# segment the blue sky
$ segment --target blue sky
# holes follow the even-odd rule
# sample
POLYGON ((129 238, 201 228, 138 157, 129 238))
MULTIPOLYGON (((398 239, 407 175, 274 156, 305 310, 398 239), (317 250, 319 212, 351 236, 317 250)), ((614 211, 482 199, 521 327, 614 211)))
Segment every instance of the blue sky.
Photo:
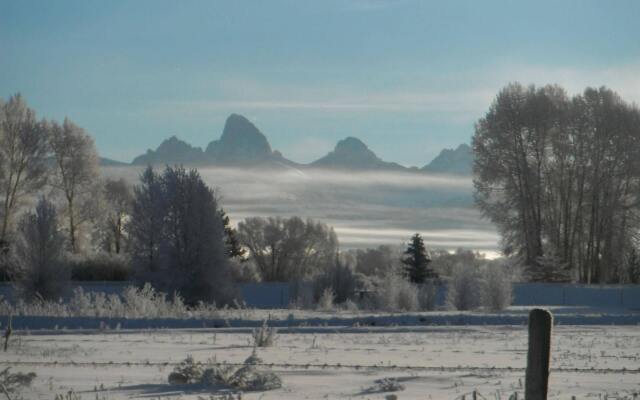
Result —
POLYGON ((0 96, 5 98, 19 90, 42 117, 62 119, 66 115, 93 134, 101 155, 127 161, 173 134, 199 147, 220 136, 225 119, 232 111, 249 117, 268 137, 273 147, 295 161, 307 162, 326 154, 340 138, 358 136, 384 159, 408 165, 424 165, 442 149, 470 141, 474 122, 485 112, 497 91, 510 81, 541 84, 558 82, 573 94, 588 86, 608 85, 629 101, 640 101, 640 1, 393 1, 354 0, 334 1, 26 1, 0 0, 0 96))

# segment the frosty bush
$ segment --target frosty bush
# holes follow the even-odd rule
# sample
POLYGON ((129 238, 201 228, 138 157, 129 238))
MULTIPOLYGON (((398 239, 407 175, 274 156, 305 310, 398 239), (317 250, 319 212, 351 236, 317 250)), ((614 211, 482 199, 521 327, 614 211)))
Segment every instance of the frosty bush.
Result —
POLYGON ((481 277, 477 268, 469 266, 457 265, 454 269, 450 280, 447 287, 447 303, 449 307, 459 310, 471 310, 477 308, 481 305, 482 287, 481 277))
POLYGON ((492 311, 499 311, 504 309, 511 305, 512 299, 512 281, 511 276, 503 265, 499 265, 489 265, 485 271, 482 289, 482 305, 486 308, 492 311))
POLYGON ((334 300, 335 296, 333 290, 330 288, 325 288, 323 292, 318 301, 317 309, 321 311, 329 312, 334 310, 334 300))
POLYGON ((418 296, 418 291, 417 287, 406 280, 397 272, 388 273, 386 277, 382 279, 376 290, 374 297, 375 307, 380 310, 397 311, 414 311, 420 308, 418 296))
POLYGON ((15 373, 10 373, 10 367, 8 367, 1 371, 0 372, 0 392, 7 396, 8 399, 11 399, 10 394, 19 393, 24 387, 29 387, 36 376, 35 372, 23 373, 19 372, 15 373))
POLYGON ((177 293, 169 299, 166 294, 156 291, 151 285, 147 284, 141 288, 130 286, 124 289, 122 296, 97 292, 86 292, 80 287, 76 288, 68 302, 47 301, 28 303, 20 300, 14 304, 0 298, 0 314, 23 316, 89 317, 120 318, 188 318, 192 317, 211 318, 220 318, 219 311, 214 304, 199 303, 191 308, 186 305, 177 293))
POLYGON ((169 376, 168 380, 170 384, 189 384, 200 383, 203 375, 203 369, 200 363, 195 362, 194 358, 189 354, 186 359, 176 366, 169 376))
POLYGON ((406 388, 399 382, 397 378, 382 378, 373 382, 376 384, 367 391, 373 393, 378 392, 389 392, 402 391, 406 388))
POLYGON ((265 320, 260 328, 252 330, 253 343, 254 347, 269 347, 274 345, 277 338, 277 328, 273 327, 269 327, 266 320, 265 320))
POLYGON ((250 391, 261 391, 277 389, 282 386, 282 382, 279 376, 272 372, 260 370, 257 365, 263 362, 257 355, 254 347, 253 353, 247 358, 242 366, 238 368, 231 365, 212 365, 205 369, 200 363, 196 363, 190 356, 173 370, 168 379, 171 384, 194 384, 213 385, 220 384, 241 390, 250 391))

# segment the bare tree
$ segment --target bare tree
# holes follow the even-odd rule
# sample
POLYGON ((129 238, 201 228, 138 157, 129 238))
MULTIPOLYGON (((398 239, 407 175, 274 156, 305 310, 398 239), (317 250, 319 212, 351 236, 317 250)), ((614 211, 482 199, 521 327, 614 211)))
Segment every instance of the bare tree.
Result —
POLYGON ((44 123, 36 121, 35 112, 28 107, 20 93, 10 97, 8 101, 0 103, 0 201, 1 206, 0 249, 6 246, 14 215, 18 206, 22 200, 42 187, 46 180, 47 137, 44 127, 44 123))
POLYGON ((52 186, 61 192, 66 201, 66 214, 68 222, 69 246, 72 253, 79 251, 78 232, 80 226, 92 217, 92 206, 96 203, 90 198, 101 192, 97 188, 99 176, 99 162, 93 139, 81 128, 66 118, 63 124, 52 123, 50 129, 50 141, 55 161, 55 172, 52 182, 52 186))
POLYGON ((640 224, 640 111, 636 106, 625 103, 617 94, 605 88, 596 89, 588 88, 581 94, 569 99, 559 87, 527 88, 513 83, 500 92, 485 117, 478 121, 473 141, 476 202, 486 216, 499 226, 506 254, 521 257, 531 280, 565 280, 572 277, 586 283, 619 281, 622 277, 617 266, 623 265, 637 238, 640 224))
POLYGON ((322 223, 309 219, 305 222, 300 217, 282 218, 265 218, 255 217, 246 219, 238 224, 238 231, 241 243, 248 248, 251 256, 265 281, 288 281, 304 278, 321 271, 333 264, 337 251, 338 241, 333 229, 322 223))
POLYGON ((107 179, 103 186, 106 208, 104 217, 105 233, 105 246, 108 252, 121 253, 125 239, 126 232, 125 228, 126 218, 130 215, 133 198, 131 189, 124 179, 120 178, 119 180, 107 179))

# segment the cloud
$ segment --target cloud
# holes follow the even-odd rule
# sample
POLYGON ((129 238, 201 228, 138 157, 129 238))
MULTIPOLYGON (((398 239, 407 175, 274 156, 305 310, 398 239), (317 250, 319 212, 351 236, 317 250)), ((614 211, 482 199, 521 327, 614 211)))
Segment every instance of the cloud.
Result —
MULTIPOLYGON (((461 247, 483 250, 496 250, 498 245, 497 233, 489 222, 481 219, 479 212, 472 207, 471 194, 472 190, 471 179, 467 177, 448 177, 414 173, 386 172, 350 172, 288 169, 279 171, 269 171, 223 168, 200 168, 200 173, 207 184, 216 188, 223 206, 234 224, 248 217, 257 216, 268 217, 273 216, 288 217, 296 215, 305 218, 313 218, 324 222, 334 227, 343 248, 356 248, 386 244, 398 244, 407 240, 413 233, 421 232, 431 248, 442 248, 453 249, 461 247)), ((125 178, 133 183, 137 182, 141 168, 133 167, 103 168, 105 175, 125 178)))

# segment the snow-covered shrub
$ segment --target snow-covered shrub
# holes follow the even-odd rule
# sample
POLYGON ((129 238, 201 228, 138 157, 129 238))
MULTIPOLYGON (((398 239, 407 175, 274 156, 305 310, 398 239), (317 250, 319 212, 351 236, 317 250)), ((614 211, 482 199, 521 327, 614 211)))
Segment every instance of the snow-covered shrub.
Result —
POLYGON ((397 273, 391 271, 385 278, 381 280, 376 289, 374 296, 374 300, 375 308, 380 310, 397 311, 414 311, 419 309, 418 289, 415 285, 407 281, 404 277, 397 273))
POLYGON ((500 311, 505 309, 510 306, 513 298, 512 287, 512 280, 510 274, 503 265, 499 265, 489 265, 484 274, 482 293, 482 305, 486 308, 492 311, 500 311))
POLYGON ((0 372, 0 388, 4 394, 10 399, 9 395, 17 394, 23 389, 30 386, 36 375, 34 372, 24 373, 19 372, 15 373, 11 373, 10 370, 11 367, 8 367, 1 371, 0 372))
POLYGON ((343 304, 344 311, 345 310, 351 312, 357 312, 359 311, 359 307, 357 303, 349 299, 343 304))
POLYGON ((329 312, 334 310, 334 300, 335 296, 332 288, 328 287, 324 289, 322 294, 318 300, 317 309, 321 311, 329 312))
POLYGON ((195 361, 191 355, 188 355, 186 359, 176 366, 170 374, 168 378, 170 384, 189 384, 200 383, 203 375, 203 368, 201 364, 195 361))
POLYGON ((453 269, 451 278, 448 283, 447 288, 447 303, 449 307, 459 310, 471 310, 477 308, 481 305, 482 289, 482 285, 481 276, 477 268, 463 265, 458 265, 453 269))
POLYGON ((266 319, 260 328, 252 330, 253 344, 254 347, 270 347, 274 345, 277 339, 277 328, 273 327, 268 327, 266 319))
POLYGON ((260 370, 258 366, 263 361, 258 357, 254 348, 253 353, 245 360, 244 365, 239 368, 225 364, 212 366, 204 369, 201 374, 201 377, 198 383, 206 385, 216 385, 220 384, 244 391, 258 391, 273 390, 282 387, 282 381, 280 377, 273 372, 260 370))
POLYGON ((399 382, 397 378, 382 378, 375 381, 375 385, 368 390, 371 392, 389 392, 402 391, 406 388, 399 382))

